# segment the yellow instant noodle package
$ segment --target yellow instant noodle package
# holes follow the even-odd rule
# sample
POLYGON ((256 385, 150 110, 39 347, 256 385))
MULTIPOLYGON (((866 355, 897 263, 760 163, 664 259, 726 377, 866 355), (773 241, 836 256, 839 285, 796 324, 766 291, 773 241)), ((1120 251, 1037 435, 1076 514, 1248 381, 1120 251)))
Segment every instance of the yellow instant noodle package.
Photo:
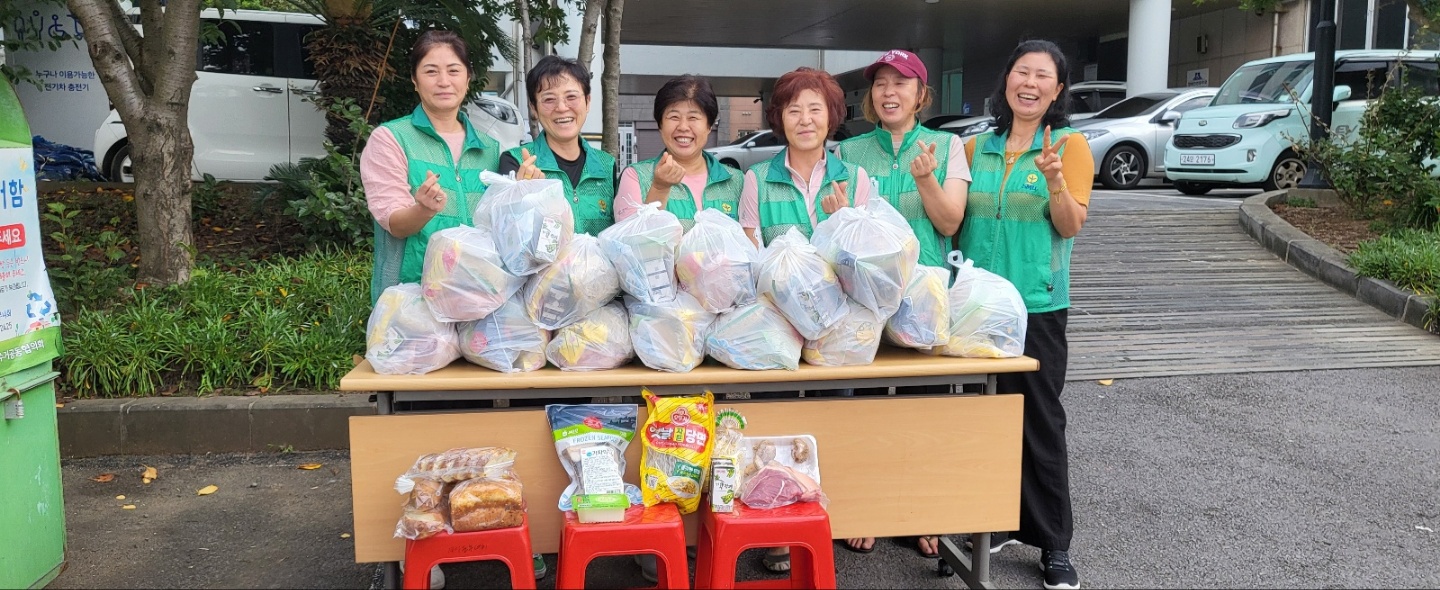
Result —
POLYGON ((641 490, 644 504, 650 506, 665 503, 675 503, 682 514, 694 512, 701 502, 701 492, 705 474, 709 467, 715 427, 715 411, 713 394, 707 391, 703 396, 680 396, 662 397, 645 390, 643 394, 647 402, 648 414, 642 436, 641 490))

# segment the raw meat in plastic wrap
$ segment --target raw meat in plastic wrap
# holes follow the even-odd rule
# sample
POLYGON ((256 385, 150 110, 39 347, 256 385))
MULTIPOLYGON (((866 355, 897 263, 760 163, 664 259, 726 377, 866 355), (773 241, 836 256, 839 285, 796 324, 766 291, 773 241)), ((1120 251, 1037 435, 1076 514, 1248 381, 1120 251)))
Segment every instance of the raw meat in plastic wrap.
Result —
POLYGON ((559 259, 542 271, 529 277, 522 292, 526 313, 536 325, 551 330, 562 328, 614 300, 620 293, 619 276, 613 265, 605 256, 596 237, 586 234, 580 234, 575 236, 561 253, 559 259))
POLYGON ((746 476, 739 492, 739 499, 751 508, 762 509, 776 508, 800 502, 821 502, 823 506, 828 502, 820 487, 819 483, 800 471, 772 460, 755 472, 746 476))
POLYGON ((580 404, 575 405, 553 404, 545 406, 558 457, 570 478, 570 483, 562 492, 558 501, 559 511, 573 510, 573 495, 619 493, 625 494, 632 505, 643 503, 642 493, 638 486, 622 481, 626 470, 625 450, 635 436, 639 422, 637 405, 629 404, 580 404))
POLYGON ((921 266, 917 267, 897 310, 886 322, 884 333, 886 340, 896 345, 910 348, 925 349, 946 344, 950 340, 949 272, 947 268, 921 266))
POLYGON ((956 280, 949 292, 951 320, 951 334, 948 343, 939 349, 939 353, 948 356, 976 358, 1002 358, 1017 357, 1023 354, 1027 327, 1028 311, 1018 290, 1005 278, 975 266, 971 260, 960 261, 960 254, 952 251, 949 262, 957 267, 956 280))
POLYGON ((889 318, 897 309, 919 259, 919 242, 905 219, 885 199, 871 199, 863 208, 845 207, 816 226, 811 242, 825 260, 831 264, 846 294, 883 318, 889 318))
POLYGON ((684 231, 675 214, 659 209, 657 202, 641 206, 634 215, 602 231, 598 236, 602 249, 619 274, 621 289, 626 293, 647 303, 665 303, 673 300, 676 292, 675 266, 676 252, 684 231))
POLYGON ((668 372, 688 372, 703 362, 705 351, 705 338, 716 315, 705 310, 695 298, 684 292, 679 292, 673 301, 661 304, 649 304, 627 295, 624 300, 629 314, 631 339, 636 356, 649 368, 668 372))
POLYGON ((804 340, 779 310, 766 300, 762 299, 753 303, 719 315, 713 324, 706 342, 706 353, 730 368, 746 370, 767 370, 776 369, 797 370, 804 340))
POLYGON ((546 358, 560 369, 570 371, 584 371, 613 369, 628 363, 633 357, 633 348, 629 330, 628 315, 621 303, 616 300, 587 315, 578 321, 554 332, 546 350, 546 358))
POLYGON ((847 312, 828 332, 817 339, 807 340, 802 351, 802 357, 808 364, 824 366, 846 366, 867 365, 873 362, 880 343, 884 322, 872 311, 852 299, 847 299, 847 312))
POLYGON ((455 325, 437 320, 424 300, 420 284, 405 283, 387 288, 378 299, 367 323, 367 343, 366 358, 378 374, 424 374, 444 367, 461 357, 455 325))
POLYGON ((545 350, 549 340, 549 332, 531 323, 519 301, 510 300, 484 319, 458 324, 458 334, 462 355, 469 361, 480 366, 502 372, 525 372, 537 370, 546 366, 545 350))
POLYGON ((819 338, 846 313, 846 296, 834 271, 797 229, 792 228, 767 247, 759 269, 757 291, 772 302, 802 336, 808 339, 819 338))
POLYGON ((676 273, 680 289, 692 295, 709 311, 719 313, 753 302, 756 298, 756 273, 759 261, 759 252, 743 231, 739 223, 719 211, 707 209, 695 214, 695 223, 680 241, 677 254, 676 273))
POLYGON ((486 317, 514 295, 524 284, 525 280, 506 271, 490 231, 464 226, 460 226, 435 232, 429 239, 423 264, 421 283, 425 299, 435 317, 441 321, 456 322, 476 320, 486 317))
POLYGON ((573 212, 559 180, 543 179, 516 181, 505 176, 484 172, 482 178, 487 188, 475 213, 477 226, 488 225, 481 218, 486 219, 507 270, 518 276, 527 276, 538 272, 557 260, 562 250, 574 235, 573 212))

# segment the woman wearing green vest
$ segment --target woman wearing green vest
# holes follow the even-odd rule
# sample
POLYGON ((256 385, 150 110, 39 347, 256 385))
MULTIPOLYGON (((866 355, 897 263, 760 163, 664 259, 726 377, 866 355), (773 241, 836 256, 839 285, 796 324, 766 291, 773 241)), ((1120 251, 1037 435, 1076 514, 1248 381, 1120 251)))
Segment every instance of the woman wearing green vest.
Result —
POLYGON ((670 79, 655 95, 654 114, 665 150, 661 155, 626 168, 621 175, 615 201, 616 221, 630 217, 645 203, 657 203, 678 217, 687 232, 693 224, 694 215, 702 209, 716 209, 738 220, 740 192, 744 181, 740 171, 721 163, 704 150, 719 112, 718 102, 708 81, 703 78, 688 75, 670 79))
POLYGON ((609 154, 591 147, 581 136, 590 106, 591 74, 575 60, 552 55, 543 58, 526 74, 526 86, 532 115, 540 121, 543 130, 537 139, 520 147, 509 150, 500 158, 499 172, 503 174, 514 171, 520 180, 543 178, 560 180, 573 211, 576 232, 594 235, 613 224, 612 207, 615 193, 616 161, 609 154))
POLYGON ((1060 397, 1064 386, 1068 355, 1066 332, 1069 306, 1069 270, 1073 240, 1085 222, 1095 166, 1085 138, 1067 126, 1069 64, 1055 43, 1034 39, 1020 44, 1011 56, 991 101, 996 121, 994 129, 975 138, 968 145, 973 179, 959 236, 959 248, 975 265, 1005 277, 1020 291, 1029 312, 1024 353, 1040 361, 1037 372, 1000 375, 997 390, 1024 394, 1020 524, 1018 532, 992 536, 992 553, 1016 541, 1040 548, 1046 589, 1078 589, 1080 578, 1069 557, 1073 523, 1068 474, 1065 413, 1060 397))

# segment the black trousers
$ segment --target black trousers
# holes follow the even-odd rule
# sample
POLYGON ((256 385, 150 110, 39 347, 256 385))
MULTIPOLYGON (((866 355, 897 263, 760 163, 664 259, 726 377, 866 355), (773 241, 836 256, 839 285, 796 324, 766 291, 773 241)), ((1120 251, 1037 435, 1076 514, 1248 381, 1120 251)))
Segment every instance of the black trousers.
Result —
POLYGON ((1073 517, 1069 483, 1066 435, 1066 415, 1061 400, 1068 359, 1066 332, 1068 309, 1028 315, 1025 354, 1039 361, 1040 368, 1037 372, 1000 374, 997 379, 998 393, 1020 393, 1024 395, 1024 408, 1021 477, 1020 528, 1012 537, 1026 544, 1049 550, 1068 550, 1073 533, 1073 517))

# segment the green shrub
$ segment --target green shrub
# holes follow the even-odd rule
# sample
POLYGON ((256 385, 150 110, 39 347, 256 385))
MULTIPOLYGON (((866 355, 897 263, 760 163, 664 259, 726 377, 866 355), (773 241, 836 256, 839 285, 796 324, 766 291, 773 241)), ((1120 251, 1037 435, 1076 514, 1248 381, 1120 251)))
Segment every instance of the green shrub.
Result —
MULTIPOLYGON (((373 236, 372 218, 367 206, 359 171, 358 155, 352 157, 327 141, 324 145, 326 156, 322 158, 302 158, 298 164, 283 163, 273 167, 265 179, 277 182, 272 196, 278 196, 285 204, 286 213, 298 220, 311 244, 351 246, 365 245, 373 236)), ((339 99, 330 107, 330 111, 348 120, 353 133, 360 137, 367 137, 373 128, 365 122, 362 111, 351 99, 339 99)))
MULTIPOLYGON (((129 269, 118 263, 126 257, 130 240, 113 229, 104 229, 90 236, 76 222, 81 210, 56 201, 47 204, 43 219, 56 229, 49 234, 53 244, 43 248, 48 275, 56 295, 62 317, 72 316, 79 309, 112 301, 132 277, 129 269)), ((110 220, 110 227, 120 224, 117 218, 110 220)))
POLYGON ((1349 263, 1360 275, 1389 281, 1403 289, 1430 296, 1430 314, 1426 321, 1429 329, 1436 330, 1440 315, 1440 229, 1429 230, 1402 229, 1378 239, 1362 242, 1349 259, 1349 263))

